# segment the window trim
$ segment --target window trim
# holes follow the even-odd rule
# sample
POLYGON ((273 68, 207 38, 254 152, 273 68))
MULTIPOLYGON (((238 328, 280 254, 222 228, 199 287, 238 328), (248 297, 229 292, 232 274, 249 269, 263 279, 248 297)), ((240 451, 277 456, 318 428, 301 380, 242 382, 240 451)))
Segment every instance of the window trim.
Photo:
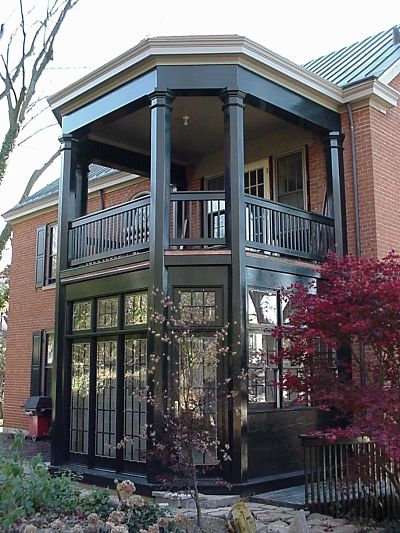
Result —
POLYGON ((278 159, 280 158, 289 156, 297 153, 301 153, 302 160, 303 186, 303 205, 302 209, 308 211, 308 186, 307 188, 308 181, 308 177, 306 159, 306 148, 307 147, 304 146, 288 151, 278 153, 273 155, 273 200, 279 204, 278 195, 278 178, 277 173, 278 159))

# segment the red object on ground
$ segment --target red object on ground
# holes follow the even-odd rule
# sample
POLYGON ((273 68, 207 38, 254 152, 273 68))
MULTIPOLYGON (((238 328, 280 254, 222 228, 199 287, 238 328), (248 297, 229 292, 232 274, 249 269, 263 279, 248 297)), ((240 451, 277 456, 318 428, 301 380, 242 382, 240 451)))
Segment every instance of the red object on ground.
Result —
POLYGON ((29 437, 45 437, 49 435, 50 423, 51 417, 51 413, 39 415, 29 416, 29 437))

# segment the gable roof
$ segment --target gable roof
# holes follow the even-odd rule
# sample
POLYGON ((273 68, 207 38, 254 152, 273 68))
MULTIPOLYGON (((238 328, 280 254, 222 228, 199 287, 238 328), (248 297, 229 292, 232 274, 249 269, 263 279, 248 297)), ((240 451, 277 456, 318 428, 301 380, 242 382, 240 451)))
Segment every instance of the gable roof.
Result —
POLYGON ((378 78, 397 62, 400 61, 400 40, 396 42, 395 36, 399 31, 399 25, 384 31, 324 56, 310 61, 303 65, 308 70, 341 87, 357 83, 370 78, 378 78))
MULTIPOLYGON (((32 194, 26 198, 21 201, 8 211, 13 211, 22 207, 24 207, 32 203, 38 202, 47 198, 50 198, 54 196, 58 196, 59 183, 59 179, 57 179, 50 183, 38 191, 32 194)), ((93 183, 97 179, 102 178, 106 176, 110 176, 120 171, 94 164, 89 165, 89 174, 88 179, 93 183)))

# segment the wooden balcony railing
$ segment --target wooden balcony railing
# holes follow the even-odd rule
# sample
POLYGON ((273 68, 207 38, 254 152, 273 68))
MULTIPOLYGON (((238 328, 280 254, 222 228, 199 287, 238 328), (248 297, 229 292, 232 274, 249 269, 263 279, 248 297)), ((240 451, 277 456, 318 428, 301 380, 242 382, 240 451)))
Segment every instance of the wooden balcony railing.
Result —
POLYGON ((71 223, 69 231, 69 266, 75 266, 145 251, 149 249, 149 229, 150 197, 133 201, 126 204, 108 209, 77 219, 71 223))
MULTIPOLYGON (((267 200, 245 195, 245 231, 246 248, 252 251, 278 254, 315 261, 322 261, 334 244, 334 223, 333 219, 267 200)), ((73 267, 146 251, 149 249, 149 232, 150 198, 147 197, 76 219, 70 224, 69 235, 69 265, 73 267)), ((223 191, 197 191, 195 192, 171 192, 170 215, 170 248, 177 250, 226 248, 225 229, 225 196, 223 191)))
POLYGON ((337 515, 344 515, 351 513, 356 516, 379 519, 400 517, 400 501, 390 478, 390 472, 398 471, 399 467, 398 461, 390 461, 384 455, 381 449, 367 438, 339 438, 332 442, 310 436, 301 435, 304 451, 305 499, 306 507, 312 512, 316 512, 337 515))
POLYGON ((170 246, 183 248, 194 247, 208 248, 213 247, 224 247, 226 243, 225 238, 225 196, 224 192, 212 191, 202 191, 198 192, 177 192, 171 193, 171 233, 170 246))
POLYGON ((326 257, 329 249, 333 249, 334 243, 334 220, 324 216, 280 204, 275 202, 246 195, 245 199, 246 211, 246 246, 257 251, 265 251, 310 260, 321 261, 326 257))

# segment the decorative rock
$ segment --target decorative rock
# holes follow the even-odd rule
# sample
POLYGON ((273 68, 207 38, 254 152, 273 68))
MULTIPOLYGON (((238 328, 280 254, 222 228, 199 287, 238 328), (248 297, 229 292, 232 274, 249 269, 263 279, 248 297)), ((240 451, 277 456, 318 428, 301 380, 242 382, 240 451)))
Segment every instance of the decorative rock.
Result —
POLYGON ((288 533, 309 533, 310 529, 307 523, 306 517, 304 512, 305 511, 301 510, 296 513, 294 518, 291 523, 288 530, 288 533))
POLYGON ((288 524, 282 521, 279 521, 268 524, 267 528, 267 532, 270 533, 288 533, 289 528, 288 524))

